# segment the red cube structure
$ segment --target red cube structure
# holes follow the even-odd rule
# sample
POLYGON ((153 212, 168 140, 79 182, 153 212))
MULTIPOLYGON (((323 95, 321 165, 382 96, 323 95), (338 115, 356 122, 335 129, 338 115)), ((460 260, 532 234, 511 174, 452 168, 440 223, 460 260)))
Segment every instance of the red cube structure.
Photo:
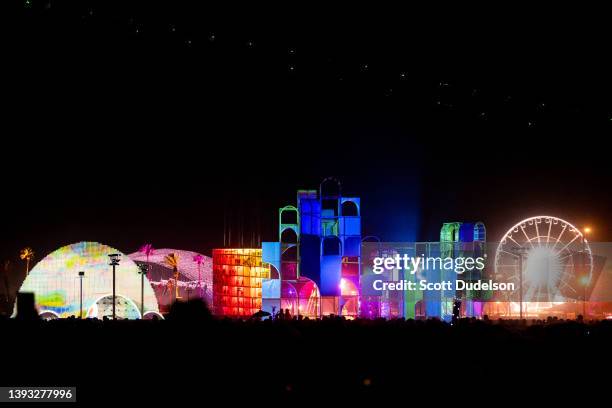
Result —
POLYGON ((269 277, 269 265, 262 262, 262 249, 225 249, 213 249, 213 307, 215 315, 240 318, 248 317, 261 310, 262 302, 262 279, 269 277))

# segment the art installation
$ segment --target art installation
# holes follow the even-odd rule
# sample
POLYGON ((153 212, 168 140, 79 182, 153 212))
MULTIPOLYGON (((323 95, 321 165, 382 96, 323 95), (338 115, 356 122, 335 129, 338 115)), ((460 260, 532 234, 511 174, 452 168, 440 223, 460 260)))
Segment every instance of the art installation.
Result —
POLYGON ((231 317, 249 317, 261 310, 262 304, 262 279, 269 277, 269 267, 262 262, 261 249, 214 249, 213 254, 213 265, 214 311, 216 315, 231 317))
POLYGON ((177 298, 187 300, 199 298, 205 301, 208 305, 212 305, 213 299, 212 290, 213 286, 212 263, 212 258, 195 252, 175 249, 154 249, 148 243, 138 251, 128 255, 134 262, 149 264, 148 279, 155 292, 159 306, 162 312, 167 312, 172 304, 177 298), (175 274, 174 267, 167 263, 170 254, 177 261, 175 274))
POLYGON ((342 196, 341 183, 336 178, 326 178, 320 185, 318 190, 298 190, 297 195, 297 207, 290 205, 279 209, 279 242, 264 242, 262 246, 264 262, 270 263, 271 273, 270 280, 264 280, 263 304, 265 311, 270 312, 289 309, 290 313, 313 317, 332 314, 355 318, 359 313, 358 290, 359 285, 361 246, 360 198, 342 196))
POLYGON ((500 241, 495 254, 495 273, 508 275, 517 286, 517 290, 508 295, 516 294, 520 290, 520 301, 504 302, 507 315, 550 314, 555 306, 561 305, 569 298, 578 299, 585 298, 584 288, 593 284, 594 260, 590 245, 583 231, 563 219, 550 216, 534 216, 521 221, 509 229, 500 241))
POLYGON ((426 1, 382 2, 317 2, 129 0, 1 0, 3 79, 0 238, 0 364, 8 381, 0 384, 0 405, 5 402, 56 402, 110 408, 126 405, 178 407, 333 405, 377 408, 426 400, 433 405, 492 404, 551 406, 574 398, 586 406, 606 404, 612 335, 612 156, 606 142, 612 134, 611 13, 586 2, 509 4, 426 1))
MULTIPOLYGON (((137 264, 127 256, 113 248, 96 242, 80 242, 59 248, 43 258, 32 268, 19 291, 34 293, 36 306, 40 314, 51 315, 59 317, 79 316, 103 318, 112 316, 113 271, 109 263, 109 254, 120 254, 119 264, 116 268, 116 313, 119 318, 140 318, 141 278, 137 264)), ((151 286, 147 280, 144 286, 144 311, 159 314, 158 302, 151 286)))
MULTIPOLYGON (((261 248, 214 248, 212 258, 196 252, 173 249, 155 249, 149 243, 128 256, 122 256, 116 268, 115 311, 118 318, 135 319, 168 313, 173 302, 201 299, 220 317, 246 318, 259 314, 317 318, 334 315, 350 318, 438 318, 449 322, 456 317, 515 317, 553 314, 557 306, 587 300, 587 287, 594 283, 594 258, 589 244, 581 231, 568 222, 555 217, 543 216, 532 217, 519 222, 505 234, 494 252, 487 249, 484 223, 454 222, 442 224, 439 242, 383 243, 372 237, 361 238, 360 198, 342 196, 341 182, 332 178, 324 179, 318 190, 298 190, 296 206, 289 205, 279 209, 278 242, 263 242, 261 248), (487 257, 496 262, 486 262, 487 257)), ((38 312, 46 318, 75 316, 92 317, 113 316, 113 278, 109 255, 121 253, 107 246, 93 242, 81 242, 60 248, 43 258, 31 269, 19 292, 34 292, 38 312)), ((33 249, 25 248, 20 257, 28 262, 33 258, 33 249)))

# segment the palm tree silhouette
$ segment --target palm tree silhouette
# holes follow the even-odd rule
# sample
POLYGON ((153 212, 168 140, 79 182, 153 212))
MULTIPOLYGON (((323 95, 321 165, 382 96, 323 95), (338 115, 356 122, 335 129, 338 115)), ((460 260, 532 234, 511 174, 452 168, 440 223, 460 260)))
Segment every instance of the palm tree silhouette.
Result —
POLYGON ((172 267, 173 271, 174 278, 175 296, 175 300, 182 298, 179 296, 178 281, 179 276, 178 269, 179 259, 178 255, 174 254, 175 253, 171 253, 167 255, 166 255, 164 259, 164 263, 171 267, 172 267))
POLYGON ((30 247, 26 247, 20 251, 20 259, 26 261, 26 276, 28 276, 29 272, 29 268, 30 262, 33 258, 34 257, 34 253, 32 249, 30 247))
POLYGON ((143 245, 142 245, 139 250, 139 252, 145 255, 147 264, 149 263, 149 259, 150 255, 153 255, 155 250, 154 249, 152 245, 153 244, 148 243, 143 245))
POLYGON ((150 266, 149 259, 151 255, 153 255, 155 251, 151 243, 146 243, 140 247, 139 252, 145 255, 146 257, 146 262, 148 267, 150 272, 150 266))
POLYGON ((201 266, 204 260, 204 256, 200 254, 196 254, 193 258, 193 261, 197 264, 198 268, 198 296, 203 299, 201 280, 201 266))

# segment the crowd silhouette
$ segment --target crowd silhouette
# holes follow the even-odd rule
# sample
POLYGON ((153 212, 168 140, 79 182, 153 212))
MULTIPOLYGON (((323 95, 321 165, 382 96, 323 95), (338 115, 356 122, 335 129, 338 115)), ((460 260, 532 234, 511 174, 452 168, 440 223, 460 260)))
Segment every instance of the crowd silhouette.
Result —
POLYGON ((453 401, 457 396, 454 392, 489 393, 535 384, 582 384, 589 389, 603 389, 597 382, 608 377, 596 375, 593 366, 609 370, 608 347, 612 338, 612 322, 607 321, 521 320, 457 319, 451 323, 434 320, 350 320, 336 316, 314 319, 292 316, 287 309, 266 317, 260 314, 244 321, 213 317, 204 302, 193 301, 186 303, 175 303, 165 320, 108 320, 68 318, 44 321, 29 313, 15 319, 1 318, 0 325, 4 383, 8 385, 77 385, 79 400, 176 402, 182 400, 224 398, 230 401, 303 401, 308 398, 374 401, 411 392, 436 392, 437 401, 453 401))

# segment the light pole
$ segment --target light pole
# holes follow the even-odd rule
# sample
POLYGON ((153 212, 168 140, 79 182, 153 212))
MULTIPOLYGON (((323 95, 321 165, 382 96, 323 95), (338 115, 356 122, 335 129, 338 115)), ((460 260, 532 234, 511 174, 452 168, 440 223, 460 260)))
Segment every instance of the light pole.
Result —
POLYGON ((580 280, 583 287, 583 319, 585 322, 587 317, 586 314, 587 310, 586 306, 587 298, 587 288, 590 282, 590 279, 588 275, 586 261, 586 235, 591 232, 591 227, 585 227, 581 235, 582 253, 582 276, 580 280))
POLYGON ((587 288, 590 282, 589 276, 585 275, 581 277, 580 282, 580 283, 583 287, 583 321, 586 321, 586 314, 587 310, 586 305, 587 292, 587 288))
POLYGON ((523 247, 513 247, 514 254, 518 256, 519 278, 519 314, 521 321, 523 318, 523 256, 527 253, 527 249, 523 247))
POLYGON ((85 272, 83 271, 79 271, 78 274, 80 282, 80 308, 79 319, 82 319, 83 305, 83 280, 85 272))
POLYGON ((202 293, 201 272, 201 266, 204 260, 203 256, 199 254, 198 254, 193 257, 193 261, 196 262, 198 269, 198 295, 201 299, 202 298, 204 297, 202 293))
POLYGON ((113 271, 112 286, 113 290, 112 295, 112 317, 114 321, 116 318, 116 266, 118 266, 120 261, 120 254, 115 253, 108 255, 110 259, 110 264, 108 264, 112 266, 113 271))
POLYGON ((142 319, 144 315, 144 279, 147 274, 149 267, 149 265, 145 263, 139 263, 138 265, 139 269, 139 273, 141 276, 141 302, 140 306, 141 318, 142 319))

